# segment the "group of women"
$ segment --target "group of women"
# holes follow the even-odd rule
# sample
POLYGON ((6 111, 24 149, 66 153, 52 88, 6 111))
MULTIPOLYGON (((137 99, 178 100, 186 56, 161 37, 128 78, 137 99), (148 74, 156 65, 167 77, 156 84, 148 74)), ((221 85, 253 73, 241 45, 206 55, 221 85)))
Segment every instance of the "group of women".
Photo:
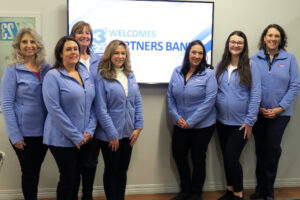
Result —
MULTIPOLYGON (((91 200, 99 152, 101 150, 105 166, 103 177, 105 195, 108 200, 124 200, 128 170, 132 149, 143 127, 142 100, 138 85, 131 69, 129 48, 125 42, 118 40, 110 41, 101 58, 91 50, 93 38, 92 29, 88 23, 81 21, 72 26, 71 36, 64 36, 57 43, 55 49, 55 63, 51 68, 45 61, 45 50, 40 36, 32 29, 21 29, 13 42, 13 50, 9 65, 5 69, 2 81, 1 96, 2 108, 9 138, 20 162, 22 173, 22 189, 25 200, 36 200, 37 196, 40 169, 48 148, 56 161, 60 174, 57 190, 57 200, 74 200, 78 198, 79 186, 82 178, 82 200, 91 200)), ((236 200, 243 199, 243 179, 242 168, 239 162, 240 155, 252 131, 254 132, 257 160, 256 174, 257 184, 255 193, 251 195, 252 199, 263 198, 269 200, 274 199, 273 188, 281 151, 280 144, 283 133, 292 113, 292 103, 297 96, 300 84, 297 63, 294 55, 285 51, 286 37, 284 30, 278 25, 272 24, 265 29, 262 34, 258 53, 249 60, 247 38, 243 32, 235 31, 230 34, 226 42, 222 59, 214 71, 212 66, 207 63, 205 47, 200 40, 192 41, 186 49, 182 65, 174 70, 168 89, 168 107, 174 123, 172 142, 172 152, 179 174, 181 192, 172 200, 200 200, 206 174, 205 163, 207 148, 216 126, 223 156, 228 191, 219 200, 236 200), (193 169, 191 174, 188 157, 190 151, 193 169)))
POLYGON ((71 36, 64 36, 57 43, 55 49, 55 63, 51 68, 45 61, 45 50, 40 37, 34 30, 27 28, 20 30, 13 43, 13 53, 9 64, 6 68, 2 80, 2 108, 10 141, 18 157, 22 172, 22 189, 25 200, 37 200, 37 195, 40 169, 48 148, 56 161, 60 175, 57 190, 57 200, 77 200, 81 178, 82 180, 82 200, 93 200, 92 194, 99 153, 101 149, 105 165, 103 178, 105 193, 108 200, 120 200, 124 199, 127 175, 132 149, 143 127, 142 102, 140 91, 134 75, 131 69, 129 49, 125 42, 118 40, 112 41, 106 48, 102 59, 91 51, 93 37, 92 30, 88 23, 81 21, 72 26, 71 36))
POLYGON ((255 142, 257 161, 256 170, 257 184, 255 192, 249 197, 253 199, 261 199, 270 200, 274 199, 274 186, 281 149, 280 145, 282 136, 292 114, 292 104, 298 93, 300 82, 297 63, 294 55, 285 51, 287 37, 283 29, 277 24, 268 25, 261 35, 259 46, 260 51, 249 59, 248 42, 245 34, 240 31, 234 31, 227 38, 223 55, 214 72, 211 66, 206 63, 206 52, 203 43, 198 40, 191 42, 186 50, 182 66, 177 67, 174 71, 168 89, 168 99, 169 111, 173 119, 172 153, 177 167, 180 179, 180 193, 171 200, 200 200, 206 174, 205 169, 205 161, 207 148, 213 133, 215 125, 222 151, 227 187, 226 193, 218 200, 239 200, 244 199, 243 188, 243 176, 242 167, 239 161, 243 149, 253 130, 255 142), (188 155, 190 151, 192 167, 189 166, 188 155))

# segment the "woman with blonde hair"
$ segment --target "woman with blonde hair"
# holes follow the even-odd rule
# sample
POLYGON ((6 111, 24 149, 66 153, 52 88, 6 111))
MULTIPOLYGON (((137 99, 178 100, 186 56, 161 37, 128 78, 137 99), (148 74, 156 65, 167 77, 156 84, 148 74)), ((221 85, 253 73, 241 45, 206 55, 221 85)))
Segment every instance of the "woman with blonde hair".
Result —
POLYGON ((142 104, 142 100, 138 85, 134 75, 131 70, 130 60, 130 56, 127 44, 119 40, 114 40, 109 43, 99 64, 99 73, 95 74, 96 94, 95 106, 97 118, 101 126, 95 131, 95 136, 99 141, 105 165, 104 175, 103 176, 104 188, 107 200, 124 200, 127 176, 127 172, 130 161, 132 149, 143 127, 142 104))
POLYGON ((13 49, 9 64, 5 69, 2 79, 1 95, 2 109, 6 126, 6 132, 8 133, 9 139, 16 153, 20 163, 22 172, 22 189, 25 200, 37 200, 39 176, 41 166, 47 151, 47 146, 42 143, 43 139, 43 133, 44 123, 47 113, 42 96, 42 83, 46 73, 50 67, 45 61, 45 51, 43 43, 40 36, 33 29, 27 28, 23 28, 17 35, 12 44, 13 49))

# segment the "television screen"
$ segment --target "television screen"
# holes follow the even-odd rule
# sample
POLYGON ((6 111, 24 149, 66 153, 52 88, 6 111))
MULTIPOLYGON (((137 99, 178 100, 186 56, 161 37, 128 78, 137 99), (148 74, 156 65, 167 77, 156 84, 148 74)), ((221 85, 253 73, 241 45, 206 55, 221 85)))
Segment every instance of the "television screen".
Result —
POLYGON ((213 18, 214 2, 208 2, 160 1, 140 1, 118 0, 68 0, 68 20, 69 34, 73 25, 77 22, 82 20, 88 22, 91 26, 93 30, 93 51, 102 55, 106 46, 111 40, 118 39, 125 41, 128 45, 130 50, 132 69, 139 83, 168 83, 175 67, 181 65, 184 56, 185 50, 190 41, 198 39, 204 43, 207 54, 207 59, 208 63, 212 63, 213 25, 213 18))

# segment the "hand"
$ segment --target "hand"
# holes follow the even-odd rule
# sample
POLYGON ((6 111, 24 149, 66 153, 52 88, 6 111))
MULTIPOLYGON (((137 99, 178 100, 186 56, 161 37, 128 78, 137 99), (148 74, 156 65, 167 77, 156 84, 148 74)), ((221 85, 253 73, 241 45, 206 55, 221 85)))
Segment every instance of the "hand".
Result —
POLYGON ((182 128, 186 129, 190 129, 191 128, 187 122, 185 120, 185 123, 183 127, 182 128))
POLYGON ((245 138, 249 139, 251 135, 252 129, 252 127, 245 123, 239 128, 240 131, 244 129, 244 135, 243 139, 247 139, 245 138))
POLYGON ((83 133, 84 139, 85 137, 87 141, 91 139, 92 137, 90 133, 85 132, 83 133))
POLYGON ((272 119, 276 117, 278 115, 284 111, 282 107, 278 107, 270 109, 265 109, 263 114, 265 118, 272 119))
POLYGON ((24 141, 25 140, 22 140, 14 144, 15 147, 20 150, 24 150, 24 148, 26 145, 24 141))
POLYGON ((131 135, 129 139, 130 141, 130 146, 133 147, 137 140, 142 129, 138 128, 134 130, 131 135))
POLYGON ((177 123, 181 128, 185 129, 189 129, 190 127, 186 121, 182 118, 180 118, 177 122, 177 123))
POLYGON ((177 123, 182 129, 185 123, 185 120, 182 118, 181 118, 177 120, 177 123))
POLYGON ((81 149, 79 148, 87 142, 87 141, 86 137, 85 139, 84 137, 83 140, 75 146, 79 149, 81 149))
POLYGON ((119 146, 119 140, 117 137, 116 139, 109 141, 109 148, 110 146, 113 152, 114 150, 114 152, 118 150, 119 146))

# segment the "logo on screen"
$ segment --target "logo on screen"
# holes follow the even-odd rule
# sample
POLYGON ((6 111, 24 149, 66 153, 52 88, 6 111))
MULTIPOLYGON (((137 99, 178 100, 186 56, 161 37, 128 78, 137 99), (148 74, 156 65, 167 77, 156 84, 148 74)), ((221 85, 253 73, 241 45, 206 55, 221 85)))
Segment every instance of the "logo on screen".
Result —
POLYGON ((98 53, 103 54, 104 51, 106 46, 106 37, 107 29, 105 28, 103 29, 97 29, 93 31, 93 49, 95 53, 98 53))

